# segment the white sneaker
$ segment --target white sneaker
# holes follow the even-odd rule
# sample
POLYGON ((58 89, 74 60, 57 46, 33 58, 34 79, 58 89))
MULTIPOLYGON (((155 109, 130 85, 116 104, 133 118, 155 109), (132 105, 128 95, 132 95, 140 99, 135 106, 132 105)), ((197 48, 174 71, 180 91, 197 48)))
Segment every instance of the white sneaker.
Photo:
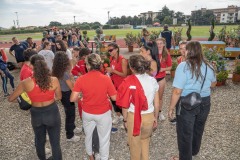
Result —
POLYGON ((166 119, 162 112, 159 114, 159 119, 160 121, 164 121, 166 119))
POLYGON ((75 127, 74 132, 74 133, 78 134, 82 132, 82 128, 75 127))
POLYGON ((76 142, 80 140, 80 137, 75 135, 70 139, 67 139, 68 142, 76 142))
POLYGON ((45 155, 47 155, 51 153, 51 149, 45 147, 45 155))
POLYGON ((101 160, 101 158, 99 153, 96 153, 94 154, 95 160, 101 160))

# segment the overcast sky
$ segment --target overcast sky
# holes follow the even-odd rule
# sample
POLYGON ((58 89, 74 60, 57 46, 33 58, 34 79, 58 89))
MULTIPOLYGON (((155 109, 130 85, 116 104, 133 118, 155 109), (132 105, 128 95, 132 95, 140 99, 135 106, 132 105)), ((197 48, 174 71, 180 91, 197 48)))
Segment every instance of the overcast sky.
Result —
POLYGON ((14 25, 13 20, 17 20, 16 12, 18 12, 18 16, 19 22, 21 27, 28 26, 40 26, 49 25, 49 21, 57 21, 63 24, 69 23, 73 23, 74 19, 73 16, 76 16, 76 22, 93 22, 97 21, 103 24, 107 23, 108 17, 107 11, 110 11, 110 17, 121 17, 122 15, 129 16, 139 15, 140 13, 150 11, 160 11, 165 4, 170 10, 180 11, 186 14, 190 15, 192 10, 203 8, 213 9, 216 8, 225 8, 229 5, 236 5, 240 6, 240 0, 163 0, 116 0, 118 1, 112 0, 53 0, 0 0, 0 27, 9 28, 14 25))

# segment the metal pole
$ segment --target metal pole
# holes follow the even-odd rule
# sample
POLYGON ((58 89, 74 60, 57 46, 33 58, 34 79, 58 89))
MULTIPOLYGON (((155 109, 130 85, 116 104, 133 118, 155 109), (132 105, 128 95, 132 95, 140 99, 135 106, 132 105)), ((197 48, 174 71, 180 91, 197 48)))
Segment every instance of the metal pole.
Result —
POLYGON ((197 10, 197 6, 195 6, 195 27, 196 25, 196 18, 197 10))
POLYGON ((75 16, 73 16, 74 18, 74 25, 76 23, 75 20, 75 16))
POLYGON ((109 12, 108 10, 108 24, 110 24, 109 17, 110 10, 109 12))
POLYGON ((20 27, 18 17, 18 12, 15 12, 17 17, 17 20, 16 20, 18 28, 20 27))

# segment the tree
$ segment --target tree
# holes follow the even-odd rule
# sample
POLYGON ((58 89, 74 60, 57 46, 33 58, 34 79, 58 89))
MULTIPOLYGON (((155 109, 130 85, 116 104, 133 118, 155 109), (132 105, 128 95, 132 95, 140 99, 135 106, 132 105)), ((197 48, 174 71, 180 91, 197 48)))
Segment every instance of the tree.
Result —
POLYGON ((153 18, 149 17, 148 18, 146 21, 146 25, 152 25, 152 19, 153 18))
POLYGON ((51 26, 61 26, 63 25, 59 22, 55 21, 51 21, 49 25, 49 26, 53 27, 51 26))
POLYGON ((165 16, 164 21, 163 19, 162 24, 173 24, 173 19, 169 16, 165 16))
MULTIPOLYGON (((164 23, 163 22, 166 16, 171 17, 169 18, 173 18, 174 11, 169 9, 166 5, 162 8, 162 10, 161 11, 156 18, 160 20, 160 23, 164 23)), ((172 25, 172 22, 171 23, 172 25)))

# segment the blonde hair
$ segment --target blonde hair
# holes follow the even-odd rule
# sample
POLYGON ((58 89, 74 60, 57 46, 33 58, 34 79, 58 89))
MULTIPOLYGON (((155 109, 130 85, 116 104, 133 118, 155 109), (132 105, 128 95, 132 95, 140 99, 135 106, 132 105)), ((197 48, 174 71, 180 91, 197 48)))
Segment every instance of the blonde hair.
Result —
POLYGON ((89 68, 89 70, 100 70, 102 62, 101 61, 101 57, 97 54, 93 53, 89 55, 88 55, 85 60, 86 63, 89 68))

